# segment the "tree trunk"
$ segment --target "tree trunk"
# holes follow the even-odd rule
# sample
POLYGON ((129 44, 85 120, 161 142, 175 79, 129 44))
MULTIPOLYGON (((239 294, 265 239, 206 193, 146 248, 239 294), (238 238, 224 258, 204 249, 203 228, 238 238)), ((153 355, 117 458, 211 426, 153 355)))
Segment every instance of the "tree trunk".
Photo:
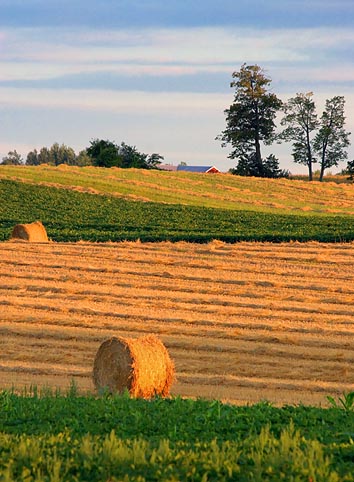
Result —
POLYGON ((309 181, 313 181, 312 162, 312 158, 311 145, 309 129, 307 127, 306 134, 307 152, 307 160, 309 171, 309 181))
POLYGON ((255 136, 255 144, 256 162, 258 166, 259 174, 261 177, 263 174, 263 166, 261 154, 260 140, 259 135, 259 113, 258 106, 256 103, 255 113, 256 111, 256 115, 255 136))
POLYGON ((255 141, 256 157, 256 162, 258 166, 260 176, 261 175, 263 174, 263 167, 261 153, 260 143, 257 134, 256 137, 255 141))
POLYGON ((322 148, 321 164, 320 179, 318 179, 322 182, 324 174, 326 161, 327 143, 327 138, 326 141, 323 143, 322 148))
POLYGON ((321 166, 320 175, 319 181, 323 182, 324 172, 326 167, 325 166, 326 157, 325 150, 322 154, 321 162, 321 166))

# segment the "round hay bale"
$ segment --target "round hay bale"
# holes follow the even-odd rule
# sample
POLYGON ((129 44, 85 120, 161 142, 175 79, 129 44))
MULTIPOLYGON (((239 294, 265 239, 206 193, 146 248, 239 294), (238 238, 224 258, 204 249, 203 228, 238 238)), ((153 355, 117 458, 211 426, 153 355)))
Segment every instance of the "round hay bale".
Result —
POLYGON ((122 393, 126 388, 132 397, 149 398, 158 395, 165 397, 169 395, 170 388, 174 379, 174 364, 170 357, 166 348, 156 335, 149 335, 137 339, 117 337, 113 337, 101 344, 95 357, 93 371, 93 379, 96 390, 107 388, 111 393, 115 392, 122 393))
POLYGON ((11 236, 11 240, 23 240, 33 242, 47 242, 48 238, 46 230, 42 223, 40 221, 36 221, 29 224, 19 224, 14 227, 11 236))

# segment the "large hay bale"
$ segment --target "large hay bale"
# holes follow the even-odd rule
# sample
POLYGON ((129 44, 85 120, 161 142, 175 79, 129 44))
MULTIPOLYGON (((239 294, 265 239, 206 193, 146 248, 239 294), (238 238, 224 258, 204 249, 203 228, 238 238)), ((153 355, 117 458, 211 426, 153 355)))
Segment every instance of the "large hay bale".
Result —
POLYGON ((39 221, 28 224, 19 224, 14 227, 12 232, 11 239, 18 239, 33 242, 47 242, 48 238, 46 230, 42 223, 39 221))
POLYGON ((149 335, 137 339, 117 337, 113 337, 101 344, 95 357, 93 371, 93 379, 96 390, 107 388, 111 393, 115 392, 122 393, 126 388, 132 397, 150 398, 156 395, 168 396, 170 388, 174 379, 174 365, 165 346, 155 335, 149 335))

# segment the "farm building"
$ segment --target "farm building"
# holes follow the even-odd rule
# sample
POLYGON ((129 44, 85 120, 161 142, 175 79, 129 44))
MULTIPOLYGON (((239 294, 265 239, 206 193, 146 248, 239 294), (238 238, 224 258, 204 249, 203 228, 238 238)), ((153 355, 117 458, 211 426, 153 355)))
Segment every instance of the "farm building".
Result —
POLYGON ((177 171, 177 166, 175 166, 171 164, 160 164, 158 167, 159 170, 172 171, 177 171))
POLYGON ((194 166, 180 165, 178 166, 177 167, 177 171, 182 171, 200 173, 220 173, 220 171, 214 166, 194 166))

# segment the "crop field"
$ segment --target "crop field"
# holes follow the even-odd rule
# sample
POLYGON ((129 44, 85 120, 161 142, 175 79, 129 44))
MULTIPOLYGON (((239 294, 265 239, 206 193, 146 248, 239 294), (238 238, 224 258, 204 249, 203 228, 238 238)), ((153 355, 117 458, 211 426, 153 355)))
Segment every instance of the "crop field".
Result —
POLYGON ((215 241, 208 244, 127 242, 99 244, 91 243, 46 243, 0 242, 0 298, 1 310, 0 329, 2 341, 0 356, 0 384, 2 388, 14 386, 19 388, 33 384, 65 388, 74 380, 81 392, 94 392, 91 376, 94 357, 100 344, 111 336, 137 336, 149 333, 157 334, 166 345, 176 365, 177 379, 172 391, 174 395, 193 397, 201 396, 242 404, 268 400, 277 404, 300 403, 327 406, 326 395, 336 396, 353 390, 354 384, 354 244, 299 243, 277 244, 247 243, 231 244, 215 241))
POLYGON ((336 408, 329 409, 301 406, 274 407, 265 403, 244 407, 212 401, 175 398, 166 400, 157 398, 152 400, 130 399, 125 396, 104 397, 78 396, 71 388, 68 395, 32 392, 22 397, 7 391, 0 392, 0 479, 8 481, 34 481, 38 482, 71 481, 145 482, 149 481, 238 482, 260 481, 277 482, 282 481, 353 482, 354 445, 353 440, 354 412, 336 408))
POLYGON ((46 227, 49 237, 54 241, 97 241, 101 242, 129 240, 154 241, 185 241, 203 243, 216 239, 229 242, 246 241, 270 241, 275 242, 295 240, 300 241, 342 242, 354 240, 354 216, 344 215, 284 214, 273 212, 262 212, 204 207, 152 202, 134 201, 107 195, 88 194, 67 189, 35 185, 0 179, 0 240, 8 240, 15 224, 41 220, 46 227))
POLYGON ((130 200, 194 206, 242 211, 268 212, 279 214, 354 215, 354 190, 353 183, 319 182, 309 182, 298 180, 253 178, 236 176, 229 174, 206 175, 183 172, 172 172, 152 170, 84 167, 77 167, 62 165, 57 167, 44 165, 40 166, 4 166, 0 165, 0 179, 22 181, 84 192, 109 195, 130 200))

